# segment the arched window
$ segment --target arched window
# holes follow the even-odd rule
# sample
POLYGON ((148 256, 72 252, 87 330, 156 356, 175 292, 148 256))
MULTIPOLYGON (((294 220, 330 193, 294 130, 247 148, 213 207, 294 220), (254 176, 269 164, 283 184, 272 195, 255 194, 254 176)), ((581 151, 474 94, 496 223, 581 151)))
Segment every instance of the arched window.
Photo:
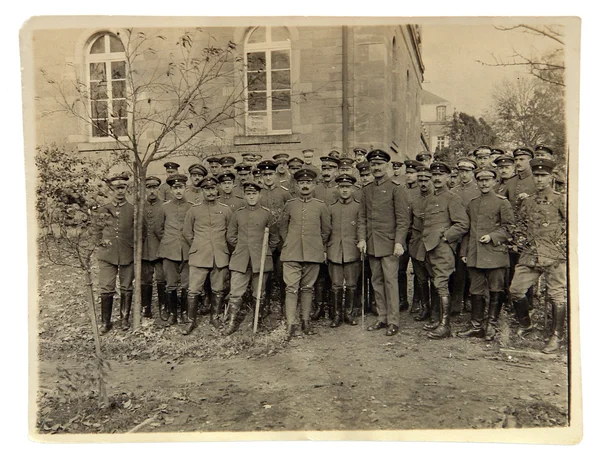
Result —
POLYGON ((246 38, 245 47, 246 81, 247 96, 246 107, 246 135, 263 135, 288 134, 292 132, 291 85, 291 41, 289 31, 284 27, 258 27, 251 31, 246 38))
POLYGON ((126 136, 128 128, 127 97, 126 92, 126 72, 125 49, 120 39, 112 33, 104 33, 92 39, 87 55, 90 118, 92 123, 91 132, 91 137, 96 138, 115 136, 126 136))

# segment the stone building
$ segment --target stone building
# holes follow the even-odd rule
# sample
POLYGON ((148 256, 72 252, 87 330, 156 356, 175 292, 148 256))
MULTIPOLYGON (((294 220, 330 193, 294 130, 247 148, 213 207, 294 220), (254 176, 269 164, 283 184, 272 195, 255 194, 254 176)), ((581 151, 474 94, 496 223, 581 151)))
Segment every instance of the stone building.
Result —
MULTIPOLYGON (((221 102, 244 85, 244 102, 236 104, 236 119, 226 119, 202 135, 195 145, 205 157, 216 153, 236 155, 246 152, 259 152, 266 158, 279 151, 299 156, 302 149, 315 149, 315 160, 335 149, 342 153, 349 152, 355 147, 391 149, 401 159, 415 156, 424 146, 421 124, 423 66, 419 25, 396 25, 392 26, 369 26, 223 27, 203 28, 201 35, 211 39, 197 45, 196 58, 201 59, 208 42, 215 46, 226 46, 228 42, 234 43, 237 57, 228 78, 217 81, 207 98, 207 105, 221 102)), ((186 29, 135 29, 136 36, 161 36, 153 41, 152 51, 146 51, 132 62, 127 60, 131 50, 126 30, 118 28, 35 30, 32 43, 35 69, 36 123, 36 145, 56 143, 74 150, 100 156, 117 147, 115 139, 107 136, 109 128, 122 137, 134 127, 131 114, 131 95, 127 77, 129 69, 137 76, 151 73, 164 78, 171 64, 181 64, 180 39, 186 29), (79 88, 86 98, 75 106, 80 118, 59 110, 56 98, 60 86, 69 102, 77 102, 79 88)), ((138 93, 137 106, 162 101, 167 109, 177 104, 175 98, 155 100, 149 92, 138 93)), ((135 132, 142 148, 157 138, 157 129, 150 126, 135 132)), ((189 154, 168 157, 186 167, 198 158, 189 154)), ((155 162, 150 166, 149 174, 162 174, 162 162, 155 162)))
POLYGON ((421 100, 421 118, 428 146, 431 151, 435 152, 449 144, 448 131, 447 127, 450 125, 454 111, 451 102, 423 89, 421 100))

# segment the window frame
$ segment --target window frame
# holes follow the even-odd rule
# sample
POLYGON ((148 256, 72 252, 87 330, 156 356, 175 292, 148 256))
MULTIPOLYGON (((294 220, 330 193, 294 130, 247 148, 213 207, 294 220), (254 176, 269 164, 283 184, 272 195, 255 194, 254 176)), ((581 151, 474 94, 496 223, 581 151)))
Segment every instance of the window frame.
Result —
POLYGON ((447 110, 445 105, 438 105, 436 109, 436 118, 438 122, 446 121, 447 115, 447 110))
POLYGON ((440 136, 437 136, 436 139, 436 149, 439 150, 443 149, 446 145, 446 136, 444 135, 440 136), (440 141, 442 145, 440 148, 440 141))
MULTIPOLYGON (((280 28, 285 28, 290 39, 286 41, 272 41, 271 36, 273 26, 263 26, 261 27, 253 27, 247 34, 244 43, 244 123, 244 136, 251 136, 292 135, 293 126, 292 90, 293 70, 291 38, 290 30, 286 27, 277 27, 280 28), (248 126, 249 120, 249 116, 253 113, 249 109, 248 70, 248 53, 265 52, 266 92, 267 106, 266 104, 267 127, 266 132, 255 133, 251 133, 248 126), (273 129, 273 111, 272 104, 273 100, 272 75, 273 70, 271 67, 272 51, 288 50, 289 59, 290 85, 289 89, 290 97, 290 108, 276 111, 289 111, 291 124, 290 129, 273 129), (265 41, 258 43, 250 43, 248 42, 253 33, 260 28, 265 28, 265 41)), ((255 112, 262 112, 261 109, 255 112)))

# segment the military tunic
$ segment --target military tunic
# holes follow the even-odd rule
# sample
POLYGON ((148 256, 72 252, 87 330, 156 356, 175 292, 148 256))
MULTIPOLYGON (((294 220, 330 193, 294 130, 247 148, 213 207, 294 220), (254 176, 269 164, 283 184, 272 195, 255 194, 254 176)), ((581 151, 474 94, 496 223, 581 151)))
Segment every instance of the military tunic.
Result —
POLYGON ((494 189, 496 193, 505 197, 508 198, 508 185, 515 182, 510 181, 516 177, 516 175, 512 175, 509 179, 502 179, 498 182, 494 188, 494 189))
POLYGON ((193 205, 184 199, 180 200, 174 199, 163 204, 164 228, 163 236, 158 249, 158 257, 164 258, 174 261, 187 261, 188 257, 189 247, 183 237, 183 232, 184 220, 188 211, 193 205))
POLYGON ((358 234, 357 232, 359 211, 361 207, 359 202, 351 196, 348 200, 339 199, 333 203, 330 207, 332 222, 332 231, 329 240, 327 250, 327 255, 329 262, 329 275, 334 289, 342 289, 345 281, 346 287, 352 289, 356 287, 360 270, 360 253, 357 247, 358 239, 358 234))
POLYGON ((218 201, 226 205, 230 208, 232 212, 246 205, 246 202, 243 195, 236 194, 233 192, 230 194, 224 194, 224 193, 219 196, 218 201))
POLYGON ((506 186, 507 193, 506 195, 514 210, 518 208, 520 204, 519 195, 526 192, 528 195, 532 195, 536 193, 535 185, 530 168, 527 168, 521 172, 519 172, 513 177, 507 181, 506 186))
POLYGON ((160 201, 164 203, 173 199, 174 199, 171 188, 168 184, 164 183, 159 187, 158 192, 158 197, 160 201))
POLYGON ((459 196, 465 208, 467 207, 471 200, 479 196, 480 192, 476 183, 474 179, 465 184, 460 183, 451 190, 451 192, 459 196))
POLYGON ((280 186, 274 185, 270 187, 264 187, 261 192, 260 204, 268 209, 274 216, 275 220, 279 220, 282 214, 285 203, 293 197, 289 194, 289 190, 280 186))
POLYGON ((142 285, 153 285, 154 274, 156 274, 157 283, 164 283, 164 275, 162 262, 158 256, 158 251, 164 230, 164 211, 162 202, 158 198, 153 201, 146 201, 144 209, 147 227, 147 234, 143 242, 142 257, 142 285))
POLYGON ((185 199, 193 204, 197 204, 201 203, 204 199, 202 188, 193 186, 187 186, 184 195, 185 199))
POLYGON ((314 193, 314 197, 321 200, 325 202, 326 205, 329 206, 339 198, 339 196, 336 183, 333 181, 329 183, 323 182, 316 186, 314 193))

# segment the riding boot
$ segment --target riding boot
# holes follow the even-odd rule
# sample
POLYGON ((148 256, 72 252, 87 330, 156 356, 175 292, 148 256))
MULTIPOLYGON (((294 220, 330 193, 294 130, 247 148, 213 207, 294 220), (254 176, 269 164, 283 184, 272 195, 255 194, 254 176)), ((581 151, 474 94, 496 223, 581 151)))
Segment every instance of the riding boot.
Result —
POLYGON ((504 296, 504 292, 490 292, 490 303, 488 313, 487 323, 485 337, 485 341, 492 341, 497 333, 497 328, 499 316, 502 308, 503 300, 504 296))
POLYGON ((212 326, 218 329, 222 327, 222 323, 219 317, 219 313, 220 313, 223 301, 223 292, 217 291, 213 291, 213 297, 211 306, 210 317, 210 322, 212 326))
POLYGON ((168 299, 169 311, 168 324, 173 325, 177 323, 177 315, 178 297, 177 290, 173 289, 168 292, 168 299))
POLYGON ((567 305, 564 303, 554 303, 554 318, 552 336, 547 344, 542 351, 544 354, 551 354, 559 351, 564 338, 567 310, 567 305))
POLYGON ((441 315, 440 313, 441 309, 440 298, 435 289, 431 289, 431 312, 430 321, 428 324, 424 325, 423 329, 427 331, 432 331, 438 328, 440 324, 441 320, 441 315))
POLYGON ((335 328, 340 326, 342 322, 343 316, 343 306, 342 301, 343 289, 339 288, 340 289, 332 289, 331 293, 333 302, 333 317, 330 326, 331 328, 335 328))
POLYGON ((162 320, 168 320, 168 305, 166 289, 166 285, 163 281, 157 284, 157 293, 159 308, 159 315, 162 320))
POLYGON ((404 270, 404 272, 398 272, 398 277, 399 299, 399 310, 400 312, 408 310, 409 308, 407 292, 407 274, 404 270))
POLYGON ((313 330, 311 324, 310 316, 310 312, 312 301, 312 292, 304 292, 300 291, 300 296, 302 327, 302 332, 307 335, 312 335, 316 334, 313 330))
POLYGON ((534 289, 532 285, 528 290, 526 294, 528 311, 532 311, 534 306, 534 289))
POLYGON ((431 317, 431 305, 429 291, 429 284, 426 282, 417 285, 420 298, 421 309, 418 314, 414 318, 415 321, 424 321, 431 317))
POLYGON ((473 337, 482 338, 486 335, 483 326, 483 319, 485 308, 485 296, 481 295, 471 295, 471 314, 470 327, 457 333, 457 336, 463 338, 473 337))
POLYGON ((420 285, 419 285, 415 276, 413 279, 413 300, 411 304, 410 310, 410 314, 419 314, 423 309, 423 305, 420 285))
POLYGON ((130 327, 129 321, 133 294, 130 290, 125 292, 121 292, 121 296, 123 309, 122 316, 123 318, 121 326, 122 331, 128 330, 130 327))
POLYGON ((512 297, 512 303, 515 311, 515 315, 519 324, 517 335, 522 338, 532 331, 533 328, 529 314, 528 303, 527 297, 525 296, 521 298, 512 297))
POLYGON ((110 330, 112 326, 111 319, 113 304, 113 294, 101 294, 101 321, 102 325, 100 330, 100 334, 104 335, 110 330))
POLYGON ((440 299, 441 314, 440 312, 441 320, 439 326, 435 330, 431 331, 426 336, 431 339, 439 339, 446 338, 451 336, 451 331, 449 318, 450 316, 450 300, 449 296, 441 296, 440 299))
POLYGON ((211 298, 210 294, 200 294, 197 296, 201 298, 200 305, 200 315, 206 315, 210 313, 211 311, 211 298))
POLYGON ((181 322, 182 323, 187 323, 189 314, 189 304, 187 301, 188 297, 188 293, 187 289, 183 288, 181 290, 180 304, 181 322))
POLYGON ((152 297, 152 293, 153 289, 152 285, 142 285, 141 289, 142 301, 142 313, 143 317, 148 318, 152 317, 151 307, 152 297))
POLYGON ((315 287, 314 296, 314 307, 313 312, 310 318, 311 320, 315 321, 325 317, 326 313, 327 305, 327 301, 325 295, 324 284, 321 282, 317 282, 314 287, 315 287))
POLYGON ((229 309, 228 307, 229 315, 229 322, 227 327, 223 334, 225 335, 229 335, 233 334, 237 330, 239 326, 240 314, 239 315, 243 302, 242 298, 236 297, 231 297, 229 301, 229 309))
POLYGON ((295 321, 298 301, 298 293, 285 292, 285 314, 287 326, 286 339, 289 340, 295 335, 296 329, 295 321))
POLYGON ((356 287, 351 288, 347 287, 345 291, 345 297, 342 309, 343 315, 343 319, 344 323, 355 326, 359 323, 353 318, 352 313, 353 307, 356 301, 356 287))
POLYGON ((184 335, 188 335, 197 327, 196 318, 197 320, 198 302, 199 300, 197 295, 195 296, 190 295, 185 289, 182 289, 182 296, 185 290, 186 299, 182 300, 182 304, 186 302, 187 308, 187 314, 189 322, 186 328, 182 333, 184 335))

